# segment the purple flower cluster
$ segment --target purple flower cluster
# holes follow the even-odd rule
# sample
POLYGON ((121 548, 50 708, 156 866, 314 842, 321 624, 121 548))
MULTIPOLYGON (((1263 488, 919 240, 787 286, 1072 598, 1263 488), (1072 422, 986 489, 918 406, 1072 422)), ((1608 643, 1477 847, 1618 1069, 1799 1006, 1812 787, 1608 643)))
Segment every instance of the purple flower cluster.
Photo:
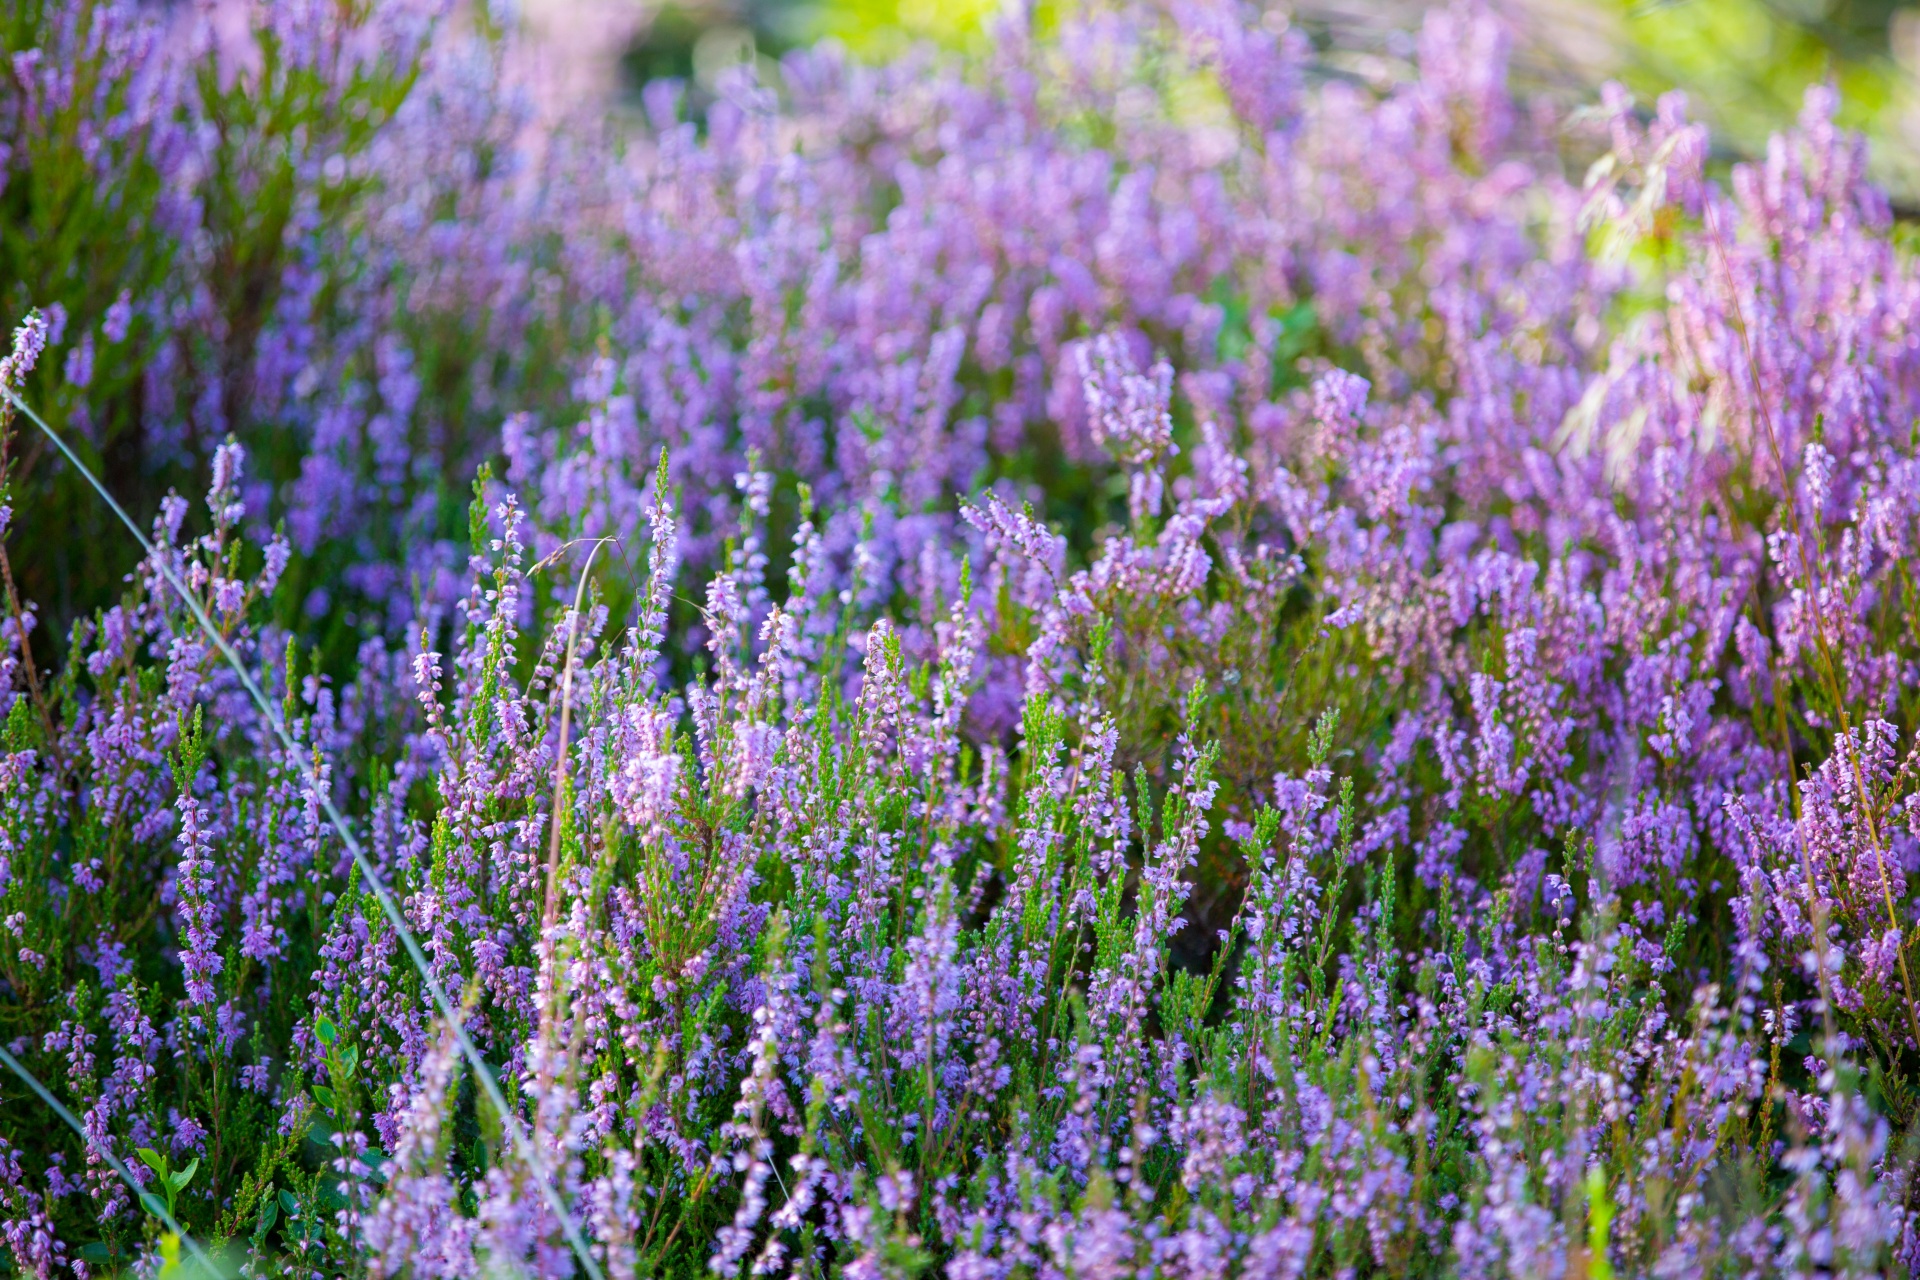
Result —
POLYGON ((198 475, 206 503, 155 494, 149 557, 55 646, 14 574, 64 532, 12 516, 51 467, 28 420, 1 403, 0 1038, 78 1117, 70 1135, 22 1088, 0 1087, 0 1239, 23 1275, 152 1273, 173 1246, 106 1157, 246 1274, 1459 1275, 1877 1275, 1920 1267, 1920 1005, 1912 984, 1920 888, 1920 272, 1825 89, 1763 158, 1721 171, 1677 96, 1644 115, 1617 89, 1572 115, 1509 91, 1500 23, 1470 4, 1432 12, 1403 60, 1342 61, 1271 11, 1228 0, 1121 3, 1002 23, 979 55, 860 66, 825 48, 726 76, 709 103, 654 82, 639 121, 547 121, 524 49, 486 14, 259 2, 167 35, 141 9, 100 0, 48 36, 109 88, 58 100, 51 54, 15 53, 4 198, 98 121, 100 183, 165 211, 138 289, 118 266, 24 321, 0 380, 84 446, 140 459, 140 484, 198 475))

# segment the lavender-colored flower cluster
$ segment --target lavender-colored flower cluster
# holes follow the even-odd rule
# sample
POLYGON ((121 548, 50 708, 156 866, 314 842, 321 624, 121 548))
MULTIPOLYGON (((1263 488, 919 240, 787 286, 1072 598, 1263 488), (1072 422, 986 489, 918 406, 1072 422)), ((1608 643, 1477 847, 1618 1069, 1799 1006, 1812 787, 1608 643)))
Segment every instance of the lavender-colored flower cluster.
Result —
POLYGON ((19 1080, 0 1078, 0 1257, 26 1276, 187 1273, 160 1205, 220 1267, 245 1275, 1880 1275, 1920 1268, 1920 582, 1920 272, 1825 89, 1763 159, 1720 172, 1677 96, 1642 114, 1617 90, 1572 113, 1509 91, 1500 23, 1470 4, 1432 12, 1402 58, 1344 59, 1241 0, 1120 0, 1002 22, 979 52, 859 67, 826 47, 727 75, 709 97, 650 83, 639 119, 553 121, 505 12, 248 0, 175 19, 124 0, 14 12, 0 116, 0 296, 25 318, 1 367, 0 1044, 74 1113, 72 1132, 19 1080), (153 550, 97 601, 84 572, 120 544, 68 549, 79 490, 15 395, 141 508, 153 550))

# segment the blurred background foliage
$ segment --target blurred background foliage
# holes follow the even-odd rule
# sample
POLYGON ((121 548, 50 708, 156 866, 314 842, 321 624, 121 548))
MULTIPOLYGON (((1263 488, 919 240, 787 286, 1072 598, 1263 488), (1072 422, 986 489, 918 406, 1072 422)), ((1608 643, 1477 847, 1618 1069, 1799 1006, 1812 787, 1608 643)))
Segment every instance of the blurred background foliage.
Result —
MULTIPOLYGON (((372 268, 360 241, 367 218, 406 203, 354 176, 406 91, 403 82, 362 81, 353 112, 321 111, 316 84, 293 69, 262 66, 251 80, 208 80, 204 105, 214 141, 203 168, 169 180, 189 149, 170 100, 142 107, 167 127, 95 139, 86 111, 63 111, 25 141, 0 133, 0 310, 15 318, 35 304, 55 309, 54 351, 29 384, 30 398, 75 440, 144 520, 169 487, 193 488, 228 430, 248 438, 260 476, 289 486, 305 466, 313 425, 253 390, 263 329, 284 303, 333 355, 329 387, 351 388, 372 414, 380 405, 378 353, 360 342, 363 308, 394 316, 425 394, 408 420, 408 457, 438 463, 436 501, 418 506, 407 540, 460 538, 468 467, 499 404, 559 407, 569 394, 568 359, 599 321, 587 307, 562 306, 503 343, 488 310, 453 290, 444 302, 412 304, 403 272, 372 268), (297 289, 306 256, 330 254, 363 267, 310 297, 297 289), (69 376, 78 343, 94 341, 84 377, 69 376), (145 300, 115 327, 107 319, 123 297, 145 300), (157 404, 186 385, 206 388, 205 397, 157 404), (188 295, 170 291, 174 277, 202 282, 188 295), (142 423, 165 420, 171 433, 161 440, 142 423), (506 364, 475 353, 516 351, 506 364)), ((1808 85, 1830 81, 1842 91, 1841 122, 1870 136, 1873 175, 1892 192, 1906 245, 1920 245, 1920 0, 1664 0, 1485 0, 1513 34, 1511 70, 1522 95, 1547 94, 1568 110, 1593 102, 1603 80, 1625 81, 1645 110, 1671 88, 1687 90, 1694 115, 1712 125, 1718 168, 1756 154, 1797 115, 1808 85)), ((697 120, 726 68, 752 61, 777 88, 782 54, 819 38, 837 39, 859 58, 882 60, 921 43, 984 57, 986 29, 1011 4, 1035 6, 1036 27, 1085 0, 499 0, 468 9, 524 23, 547 73, 528 76, 555 122, 574 108, 596 125, 610 96, 640 112, 643 86, 668 77, 688 84, 687 116, 697 120)), ((69 623, 118 598, 123 550, 104 512, 30 440, 9 464, 19 521, 57 511, 71 532, 19 569, 23 593, 46 609, 42 644, 62 644, 69 623)), ((1267 25, 1291 24, 1311 37, 1318 73, 1385 86, 1408 75, 1424 4, 1416 0, 1268 0, 1267 25)), ((0 59, 18 83, 61 16, 71 33, 52 61, 71 83, 130 93, 113 67, 133 57, 124 38, 96 38, 109 6, 93 0, 21 0, 0 8, 0 59)), ((345 565, 375 559, 370 523, 351 530, 356 549, 303 554, 289 573, 306 613, 328 616, 344 653, 373 625, 336 601, 345 565)), ((477 152, 471 174, 456 167, 420 186, 434 200, 480 208, 490 171, 477 152)), ((1172 116, 1193 123, 1227 109, 1212 79, 1196 75, 1166 87, 1172 116)), ((142 0, 182 16, 187 0, 142 0)))
POLYGON ((1767 136, 1797 113, 1807 85, 1829 79, 1842 93, 1841 123, 1866 132, 1873 142, 1876 172, 1910 210, 1920 196, 1920 166, 1917 162, 1916 72, 1920 70, 1920 9, 1880 0, 1639 0, 1620 9, 1622 79, 1644 95, 1677 86, 1688 90, 1700 114, 1711 120, 1725 145, 1749 153, 1764 147, 1767 136))
MULTIPOLYGON (((1522 38, 1515 52, 1516 71, 1559 98, 1588 98, 1603 79, 1619 79, 1646 104, 1672 88, 1687 91, 1694 114, 1712 124, 1723 162, 1760 154, 1769 136, 1795 119, 1809 84, 1832 82, 1843 94, 1842 124, 1865 132, 1873 142, 1875 172, 1907 213, 1920 214, 1920 8, 1890 0, 1493 0, 1522 38)), ((657 6, 634 0, 631 34, 620 67, 628 91, 661 74, 708 81, 729 63, 749 58, 772 60, 796 45, 830 36, 861 57, 883 58, 923 40, 959 50, 968 47, 1009 0, 670 0, 657 6)), ((1391 57, 1425 5, 1404 0, 1311 1, 1277 6, 1326 48, 1369 49, 1391 57)))

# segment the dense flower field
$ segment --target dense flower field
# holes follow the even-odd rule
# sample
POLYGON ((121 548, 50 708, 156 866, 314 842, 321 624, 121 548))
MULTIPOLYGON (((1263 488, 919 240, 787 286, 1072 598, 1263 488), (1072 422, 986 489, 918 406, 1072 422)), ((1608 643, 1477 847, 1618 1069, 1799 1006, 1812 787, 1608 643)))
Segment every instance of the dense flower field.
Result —
POLYGON ((1471 6, 1434 11, 1398 51, 1345 60, 1239 0, 1126 0, 1007 21, 983 51, 864 68, 822 48, 703 87, 658 81, 609 119, 550 118, 508 13, 349 0, 254 0, 187 12, 119 0, 6 0, 0 111, 0 305, 19 328, 3 365, 0 853, 0 1254, 16 1274, 1166 1276, 1882 1274, 1920 1266, 1920 583, 1920 273, 1824 89, 1760 161, 1721 171, 1678 97, 1642 111, 1616 90, 1574 111, 1509 90, 1499 23, 1471 6), (144 548, 85 475, 133 510, 144 548))

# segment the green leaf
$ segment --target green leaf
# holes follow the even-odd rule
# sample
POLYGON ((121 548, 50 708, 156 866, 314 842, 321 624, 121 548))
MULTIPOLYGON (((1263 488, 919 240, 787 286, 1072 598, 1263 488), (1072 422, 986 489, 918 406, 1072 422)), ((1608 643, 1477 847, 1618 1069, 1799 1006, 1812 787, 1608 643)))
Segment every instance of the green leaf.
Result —
POLYGON ((169 1184, 176 1193, 182 1190, 190 1184, 197 1171, 199 1160, 196 1156, 184 1169, 167 1176, 169 1184))
POLYGON ((137 1150, 136 1154, 155 1174, 163 1178, 167 1176, 168 1163, 166 1158, 151 1148, 142 1148, 137 1150))
POLYGON ((315 1085, 312 1090, 315 1097, 326 1110, 332 1111, 337 1108, 337 1099, 334 1090, 328 1086, 320 1085, 315 1085))
POLYGON ((321 1043, 330 1049, 334 1046, 338 1039, 338 1030, 334 1023, 323 1015, 316 1023, 316 1034, 321 1043))
POLYGON ((184 1273, 184 1269, 181 1259, 181 1240, 178 1234, 169 1231, 161 1238, 160 1247, 163 1264, 159 1274, 164 1279, 184 1273))
POLYGON ((278 1201, 290 1218, 298 1217, 300 1212, 299 1200, 288 1189, 281 1189, 278 1194, 278 1201))

